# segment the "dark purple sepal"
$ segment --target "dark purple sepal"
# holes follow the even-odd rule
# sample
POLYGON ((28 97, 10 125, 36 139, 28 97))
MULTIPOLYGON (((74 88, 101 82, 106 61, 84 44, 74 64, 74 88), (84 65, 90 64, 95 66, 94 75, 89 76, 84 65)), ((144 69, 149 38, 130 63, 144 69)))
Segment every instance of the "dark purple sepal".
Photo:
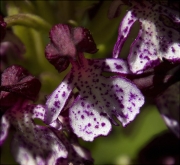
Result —
POLYGON ((73 40, 77 50, 77 52, 84 52, 93 54, 97 52, 99 50, 96 47, 96 45, 90 32, 88 29, 81 27, 76 27, 78 28, 73 28, 73 40))
POLYGON ((58 51, 52 44, 48 44, 46 47, 45 51, 45 55, 48 61, 53 65, 54 65, 55 68, 60 72, 64 71, 69 65, 70 62, 69 61, 68 57, 59 57, 58 51))
POLYGON ((82 27, 72 28, 71 26, 64 24, 58 24, 53 27, 50 32, 50 37, 51 43, 46 46, 45 53, 46 57, 49 61, 50 63, 54 65, 56 69, 60 72, 64 70, 68 67, 69 63, 69 57, 75 59, 78 53, 81 52, 93 53, 97 52, 96 44, 95 44, 93 39, 88 29, 82 27))
POLYGON ((17 101, 19 97, 23 97, 34 101, 36 98, 39 92, 41 85, 40 81, 36 78, 31 75, 27 70, 22 67, 17 65, 13 65, 5 70, 4 71, 1 76, 1 81, 0 92, 1 90, 0 97, 1 102, 0 105, 3 106, 10 106, 17 101))

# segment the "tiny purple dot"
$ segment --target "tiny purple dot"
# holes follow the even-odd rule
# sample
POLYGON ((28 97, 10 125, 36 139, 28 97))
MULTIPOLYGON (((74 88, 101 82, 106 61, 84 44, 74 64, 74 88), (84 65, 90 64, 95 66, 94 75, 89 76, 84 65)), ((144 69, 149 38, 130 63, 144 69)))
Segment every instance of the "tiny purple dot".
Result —
POLYGON ((105 125, 105 123, 101 123, 101 126, 104 127, 105 125))
POLYGON ((98 124, 97 126, 96 124, 95 128, 99 128, 98 124))

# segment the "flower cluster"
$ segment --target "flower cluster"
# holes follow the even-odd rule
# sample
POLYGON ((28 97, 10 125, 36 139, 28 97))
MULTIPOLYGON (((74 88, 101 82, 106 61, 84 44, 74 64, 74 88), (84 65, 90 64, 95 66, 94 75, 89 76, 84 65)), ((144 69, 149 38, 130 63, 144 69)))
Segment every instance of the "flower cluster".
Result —
MULTIPOLYGON (((23 67, 15 64, 10 66, 9 57, 14 57, 21 59, 26 50, 23 43, 10 29, 6 29, 15 20, 22 21, 20 25, 31 25, 36 28, 40 26, 48 26, 50 25, 38 16, 20 13, 20 15, 7 17, 5 20, 0 15, 0 28, 1 32, 0 41, 0 55, 2 58, 0 96, 0 146, 3 146, 9 134, 14 136, 12 137, 11 150, 16 162, 20 164, 35 165, 88 165, 94 162, 89 151, 79 145, 79 138, 87 141, 91 141, 100 136, 106 136, 112 131, 112 125, 118 126, 120 122, 124 127, 133 121, 140 112, 140 108, 144 105, 145 100, 153 99, 166 124, 178 138, 180 137, 179 102, 180 78, 179 79, 180 67, 180 36, 178 30, 180 23, 180 18, 174 4, 171 8, 153 1, 143 0, 139 1, 133 0, 128 2, 123 0, 114 0, 111 5, 108 14, 109 18, 113 18, 119 15, 123 5, 129 5, 129 8, 119 25, 117 40, 112 51, 112 57, 102 58, 88 58, 85 53, 94 54, 98 52, 98 49, 92 35, 88 29, 82 26, 74 27, 69 24, 63 24, 61 23, 53 25, 49 33, 50 43, 45 46, 45 57, 55 68, 58 72, 59 77, 65 73, 65 77, 51 94, 44 96, 40 90, 42 74, 37 78, 33 76, 23 67), (126 58, 122 59, 119 55, 127 38, 135 22, 138 22, 140 26, 138 34, 130 47, 129 53, 126 58), (38 96, 42 98, 42 94, 45 99, 39 101, 38 96), (28 19, 23 23, 24 18, 28 19)), ((143 151, 139 155, 140 158, 150 156, 143 151)), ((139 161, 145 161, 154 162, 151 160, 145 160, 143 159, 139 161)), ((173 160, 178 162, 175 157, 173 160)), ((30 31, 34 34, 38 33, 30 31)))
POLYGON ((51 43, 46 48, 46 54, 50 57, 63 58, 63 56, 68 56, 72 66, 71 70, 62 82, 47 100, 46 105, 47 109, 46 114, 46 123, 50 123, 57 119, 70 94, 75 87, 78 89, 78 95, 76 98, 69 111, 70 124, 75 134, 85 140, 92 141, 96 137, 100 135, 107 135, 111 129, 110 121, 115 122, 112 116, 116 116, 119 121, 124 125, 125 125, 132 121, 139 112, 139 108, 144 104, 144 97, 134 84, 122 76, 116 76, 108 78, 101 75, 103 71, 115 72, 123 74, 128 73, 125 61, 119 59, 93 60, 84 58, 83 52, 85 51, 96 52, 96 47, 88 30, 80 27, 74 29, 66 25, 59 24, 52 28, 50 33, 51 43), (62 47, 67 48, 63 53, 62 47))

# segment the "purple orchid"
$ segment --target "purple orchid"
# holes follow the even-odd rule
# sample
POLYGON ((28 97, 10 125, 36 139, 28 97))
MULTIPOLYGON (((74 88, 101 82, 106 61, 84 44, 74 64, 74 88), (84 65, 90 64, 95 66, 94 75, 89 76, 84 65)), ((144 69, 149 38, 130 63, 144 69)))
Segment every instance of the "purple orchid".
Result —
MULTIPOLYGON (((51 29, 50 34, 51 43, 46 46, 46 56, 55 58, 59 60, 62 58, 68 59, 72 66, 71 70, 53 93, 48 97, 46 104, 46 111, 45 122, 50 123, 56 120, 61 112, 67 100, 74 88, 78 89, 78 95, 69 110, 69 114, 70 124, 75 134, 87 141, 91 141, 96 137, 102 135, 107 135, 110 131, 112 127, 110 121, 117 124, 113 118, 116 117, 121 122, 124 127, 126 125, 135 118, 144 102, 144 98, 139 89, 130 81, 122 76, 105 77, 101 74, 104 72, 113 72, 122 74, 126 74, 130 72, 125 61, 118 59, 104 59, 99 60, 87 59, 84 57, 83 52, 95 53, 97 50, 90 32, 86 29, 81 27, 73 28, 67 25, 58 24, 51 29)), ((53 65, 57 68, 56 64, 53 65)), ((62 66, 62 67, 64 71, 64 66, 62 66)))
POLYGON ((3 115, 3 119, 14 127, 16 130, 12 143, 12 152, 14 156, 16 161, 21 164, 33 165, 40 164, 44 165, 47 164, 52 164, 52 165, 56 163, 57 159, 61 157, 66 158, 68 153, 65 147, 59 138, 53 133, 52 128, 45 126, 36 125, 33 121, 33 119, 37 118, 43 120, 44 118, 44 114, 45 110, 43 106, 37 105, 27 105, 29 104, 22 105, 17 103, 16 106, 14 106, 10 109, 3 115))
MULTIPOLYGON (((69 140, 74 142, 70 142, 64 134, 64 132, 68 126, 66 120, 57 120, 50 124, 50 126, 45 125, 37 125, 33 119, 39 119, 44 122, 45 110, 44 106, 40 105, 35 105, 30 103, 29 99, 33 100, 36 98, 40 88, 40 82, 36 78, 31 75, 23 68, 19 66, 13 66, 6 69, 2 74, 0 99, 1 99, 3 114, 1 118, 0 127, 0 145, 2 145, 7 137, 10 126, 14 129, 14 135, 12 141, 12 152, 14 157, 17 162, 21 164, 32 165, 36 165, 38 164, 45 165, 49 164, 54 165, 61 165, 63 161, 67 164, 71 162, 73 163, 88 161, 92 162, 93 161, 88 151, 80 147, 77 140, 75 136, 69 140), (74 160, 72 154, 77 156, 74 160)), ((70 107, 67 104, 66 109, 70 107)))
POLYGON ((7 137, 9 128, 10 126, 15 129, 15 132, 12 143, 12 151, 15 158, 18 163, 23 164, 32 165, 41 164, 45 165, 47 163, 54 164, 58 158, 67 156, 67 152, 64 145, 62 143, 54 134, 49 127, 45 127, 36 125, 33 121, 33 119, 38 118, 43 120, 45 111, 42 105, 31 105, 29 99, 35 100, 40 89, 41 84, 38 79, 29 74, 25 69, 19 66, 14 65, 6 69, 2 74, 0 99, 3 112, 0 125, 1 129, 0 135, 0 144, 2 145, 7 137))
MULTIPOLYGON (((118 36, 113 52, 113 57, 117 58, 121 50, 123 45, 127 38, 133 25, 137 20, 140 24, 140 27, 138 35, 135 40, 131 45, 130 50, 128 57, 128 63, 132 72, 140 74, 145 70, 156 66, 164 60, 162 59, 166 59, 171 62, 180 62, 180 37, 178 29, 180 22, 179 12, 162 5, 158 4, 144 0, 139 2, 135 1, 131 1, 132 5, 128 11, 120 24, 119 29, 118 36), (170 20, 172 26, 170 26, 170 23, 166 23, 167 20, 170 20)), ((115 0, 110 8, 109 13, 109 17, 112 18, 116 16, 119 12, 120 6, 126 4, 120 0, 115 0)))

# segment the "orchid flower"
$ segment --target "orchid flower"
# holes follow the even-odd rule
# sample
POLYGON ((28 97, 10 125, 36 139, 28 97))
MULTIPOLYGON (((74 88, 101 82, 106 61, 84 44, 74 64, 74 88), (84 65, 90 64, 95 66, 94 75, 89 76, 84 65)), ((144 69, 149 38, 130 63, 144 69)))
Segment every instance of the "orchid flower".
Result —
MULTIPOLYGON (((130 81, 122 76, 103 77, 102 72, 115 72, 123 74, 129 73, 126 62, 119 59, 104 59, 99 60, 87 59, 84 56, 83 52, 93 53, 97 51, 96 47, 90 32, 86 29, 81 27, 73 28, 67 25, 59 24, 51 28, 50 35, 51 43, 47 45, 45 54, 48 59, 55 58, 57 61, 65 58, 70 61, 72 67, 70 71, 59 86, 56 89, 48 98, 46 102, 46 110, 45 123, 50 123, 56 120, 60 114, 69 96, 72 92, 74 88, 78 89, 78 95, 69 110, 69 116, 70 124, 75 134, 87 141, 93 141, 94 138, 101 135, 107 135, 111 129, 111 122, 115 123, 114 116, 121 122, 124 127, 126 125, 135 118, 144 102, 144 98, 139 89, 130 81)), ((60 71, 65 69, 63 64, 60 69, 60 71)), ((56 63, 55 66, 57 69, 56 63)))
MULTIPOLYGON (((42 125, 36 125, 33 119, 39 119, 44 121, 45 109, 43 105, 35 105, 30 103, 28 99, 34 100, 39 91, 40 87, 40 82, 36 78, 31 76, 26 70, 19 66, 13 66, 8 68, 4 71, 2 75, 1 90, 7 90, 5 91, 1 91, 1 100, 3 108, 7 110, 2 115, 0 126, 1 126, 0 139, 0 145, 2 145, 7 137, 10 126, 14 128, 15 130, 12 142, 12 152, 15 159, 19 164, 36 165, 38 164, 45 165, 49 164, 54 165, 61 165, 63 161, 66 164, 71 163, 76 164, 88 161, 91 162, 93 161, 88 151, 83 148, 79 146, 76 136, 70 138, 73 143, 68 140, 63 131, 67 131, 66 129, 67 127, 69 131, 68 123, 61 117, 61 121, 57 120, 50 124, 50 126, 42 125), (77 156, 74 160, 72 154, 77 156), (9 101, 12 104, 8 104, 9 101), (14 102, 11 101, 14 99, 14 102)), ((65 108, 69 108, 67 104, 65 108)))
POLYGON ((45 165, 46 163, 55 164, 54 161, 60 157, 67 157, 67 152, 64 145, 62 143, 54 134, 48 127, 38 126, 33 121, 34 117, 43 120, 45 110, 44 110, 43 106, 30 104, 29 98, 35 99, 39 91, 40 87, 40 82, 36 78, 32 76, 23 68, 19 66, 13 66, 8 68, 2 73, 1 88, 1 104, 6 110, 3 114, 1 121, 1 135, 0 144, 3 144, 8 134, 8 130, 11 125, 15 129, 15 133, 12 142, 12 151, 15 158, 18 163, 30 165, 43 164, 45 165))
POLYGON ((33 165, 40 164, 44 165, 47 164, 52 164, 52 165, 56 163, 57 159, 61 157, 66 158, 68 153, 65 147, 61 141, 53 132, 50 127, 35 125, 33 121, 33 119, 37 118, 43 120, 44 116, 45 108, 44 110, 43 106, 37 105, 28 105, 24 106, 20 105, 20 106, 17 105, 7 111, 3 116, 3 120, 7 122, 13 126, 16 130, 16 132, 13 138, 12 143, 12 152, 14 156, 16 161, 21 164, 33 165))
MULTIPOLYGON (((134 41, 131 45, 130 50, 128 57, 128 62, 130 69, 133 73, 139 74, 143 72, 144 70, 155 67, 165 59, 171 62, 180 62, 180 37, 178 29, 180 22, 179 12, 162 5, 151 2, 145 0, 138 2, 134 0, 131 1, 132 5, 128 11, 121 22, 119 28, 118 36, 113 52, 113 57, 117 58, 122 48, 122 47, 128 36, 132 27, 137 20, 140 25, 139 33, 134 41), (170 25, 164 22, 169 19, 172 22, 173 26, 168 26, 170 25)), ((109 13, 109 18, 115 17, 118 12, 120 7, 125 4, 122 0, 115 0, 110 8, 109 13)))

